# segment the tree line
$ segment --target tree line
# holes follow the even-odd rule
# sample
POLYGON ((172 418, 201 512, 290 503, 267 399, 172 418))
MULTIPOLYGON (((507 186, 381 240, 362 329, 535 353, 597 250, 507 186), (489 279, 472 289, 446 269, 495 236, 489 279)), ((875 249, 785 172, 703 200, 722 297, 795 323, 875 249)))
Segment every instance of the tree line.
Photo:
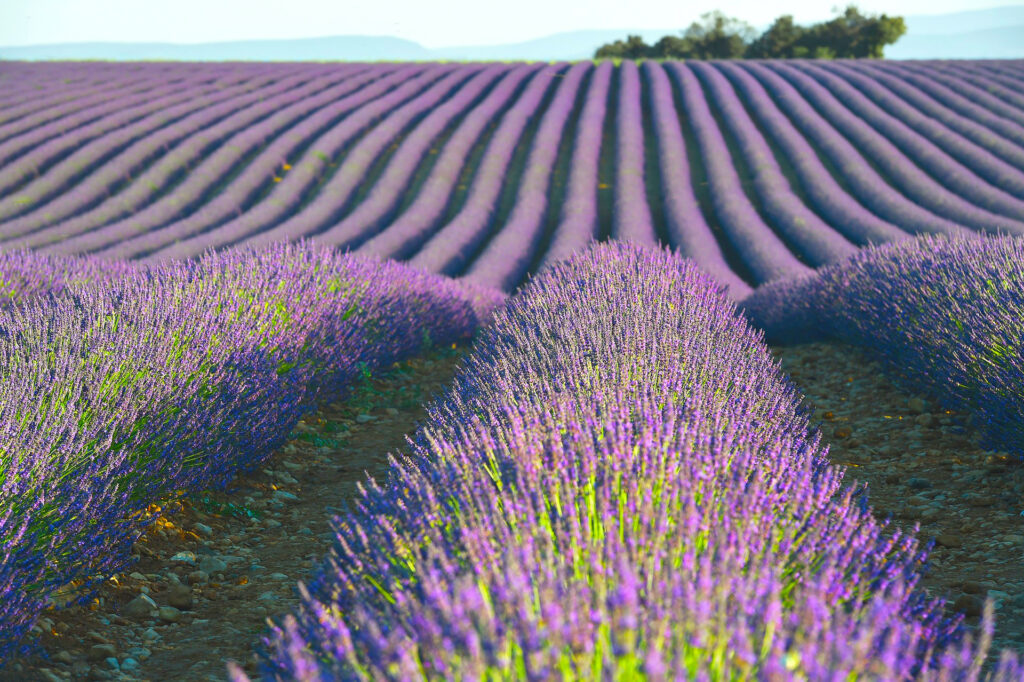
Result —
POLYGON ((678 36, 666 35, 653 45, 647 45, 639 35, 628 35, 626 39, 603 45, 596 50, 595 58, 652 59, 760 59, 811 58, 824 59, 847 58, 882 58, 884 46, 895 43, 907 30, 902 16, 864 15, 854 5, 850 5, 831 20, 804 27, 794 23, 792 15, 779 16, 760 36, 748 23, 726 16, 718 10, 702 14, 700 22, 694 22, 678 36))

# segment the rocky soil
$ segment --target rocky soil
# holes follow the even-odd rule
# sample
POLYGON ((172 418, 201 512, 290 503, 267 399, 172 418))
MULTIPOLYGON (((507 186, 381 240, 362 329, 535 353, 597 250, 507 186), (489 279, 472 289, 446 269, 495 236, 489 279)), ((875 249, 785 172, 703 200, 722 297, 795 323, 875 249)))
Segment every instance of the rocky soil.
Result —
MULTIPOLYGON (((298 424, 291 440, 254 475, 238 478, 234 492, 181 496, 150 508, 163 518, 133 549, 139 560, 130 573, 109 578, 93 605, 47 611, 36 627, 49 660, 37 656, 10 664, 0 680, 79 680, 174 681, 226 680, 226 661, 238 661, 252 677, 256 670, 253 651, 265 629, 267 618, 290 611, 299 602, 295 582, 305 578, 332 538, 327 521, 341 499, 353 497, 366 471, 382 481, 388 452, 398 453, 425 414, 422 405, 450 381, 465 347, 441 350, 393 367, 361 385, 349 400, 325 408, 298 424)), ((926 398, 902 394, 861 351, 844 345, 820 343, 772 350, 817 409, 834 462, 848 466, 846 481, 868 481, 872 506, 880 517, 892 512, 896 526, 909 529, 920 522, 920 537, 937 539, 923 587, 968 614, 967 624, 977 625, 983 597, 993 597, 996 607, 995 648, 1013 647, 1024 656, 1024 515, 1024 468, 1000 454, 980 451, 964 415, 938 411, 926 398)))

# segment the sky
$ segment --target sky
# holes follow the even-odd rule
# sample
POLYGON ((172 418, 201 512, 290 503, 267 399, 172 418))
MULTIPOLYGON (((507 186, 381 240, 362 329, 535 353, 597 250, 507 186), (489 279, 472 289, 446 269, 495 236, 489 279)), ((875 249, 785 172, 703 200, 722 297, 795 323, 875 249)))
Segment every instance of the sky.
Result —
MULTIPOLYGON (((787 0, 778 3, 755 0, 527 0, 263 0, 0 0, 0 45, 11 46, 74 42, 154 42, 191 43, 262 39, 286 39, 343 35, 386 35, 414 41, 428 48, 511 43, 543 37, 559 32, 588 29, 684 29, 703 12, 716 9, 761 28, 781 14, 792 14, 797 23, 811 23, 831 18, 833 6, 849 4, 844 0, 787 0)), ((980 0, 861 0, 855 3, 862 12, 896 15, 938 14, 1010 4, 980 0)))

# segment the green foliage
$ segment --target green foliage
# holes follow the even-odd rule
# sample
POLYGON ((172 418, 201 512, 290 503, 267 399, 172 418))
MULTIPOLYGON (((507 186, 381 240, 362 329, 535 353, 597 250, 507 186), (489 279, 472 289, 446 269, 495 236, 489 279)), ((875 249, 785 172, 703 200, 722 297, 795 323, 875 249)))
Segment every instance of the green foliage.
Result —
POLYGON ((594 58, 639 59, 647 58, 666 59, 737 59, 741 58, 774 59, 808 58, 819 59, 852 58, 882 58, 884 47, 894 43, 907 32, 903 17, 882 15, 863 15, 854 5, 850 5, 833 19, 806 27, 795 24, 792 15, 782 15, 756 39, 754 29, 744 22, 726 16, 718 10, 701 15, 701 21, 692 23, 680 36, 665 36, 652 46, 647 45, 640 36, 628 35, 626 41, 616 41, 598 48, 594 58))

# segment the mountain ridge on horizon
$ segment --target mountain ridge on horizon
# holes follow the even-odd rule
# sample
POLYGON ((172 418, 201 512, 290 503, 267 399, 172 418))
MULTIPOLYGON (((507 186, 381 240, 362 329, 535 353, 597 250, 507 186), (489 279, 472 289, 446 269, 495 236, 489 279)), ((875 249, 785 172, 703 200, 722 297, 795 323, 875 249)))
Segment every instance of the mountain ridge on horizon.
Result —
MULTIPOLYGON (((263 39, 182 44, 162 42, 126 43, 98 41, 5 47, 0 46, 0 60, 140 60, 227 61, 388 61, 493 60, 563 61, 590 59, 599 45, 635 34, 652 44, 664 35, 677 34, 683 29, 593 29, 561 32, 530 40, 504 44, 428 48, 412 40, 390 36, 346 35, 293 39, 263 39)), ((1024 5, 1008 5, 1000 7, 941 14, 906 16, 907 34, 885 50, 887 59, 944 59, 1024 58, 1024 5)))

